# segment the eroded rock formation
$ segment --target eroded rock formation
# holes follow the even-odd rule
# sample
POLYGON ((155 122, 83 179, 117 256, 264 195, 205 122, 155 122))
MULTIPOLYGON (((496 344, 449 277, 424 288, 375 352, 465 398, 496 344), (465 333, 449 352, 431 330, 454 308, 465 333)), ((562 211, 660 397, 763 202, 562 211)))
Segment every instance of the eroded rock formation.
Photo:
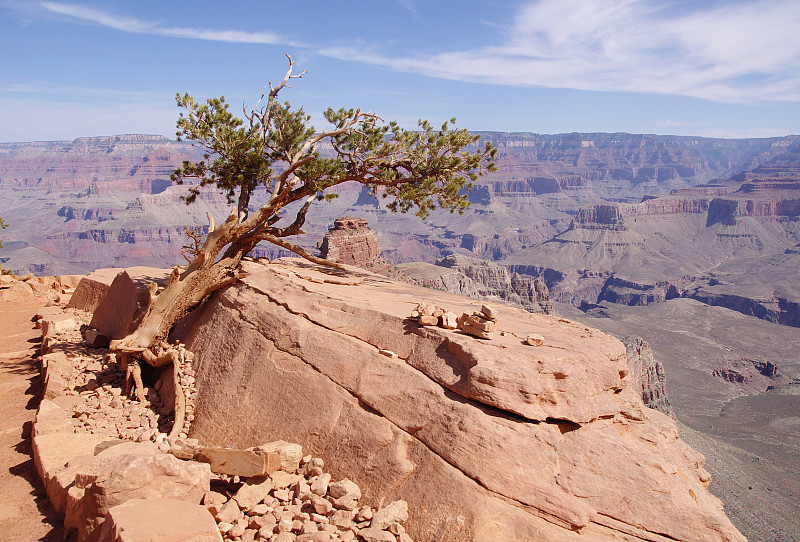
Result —
POLYGON ((343 217, 335 220, 333 226, 321 241, 320 248, 321 257, 332 261, 360 267, 365 267, 380 258, 380 251, 375 231, 369 228, 366 219, 353 217, 343 217))
POLYGON ((707 491, 710 477, 702 467, 704 459, 681 441, 671 418, 645 407, 631 384, 624 345, 606 334, 569 321, 507 307, 499 308, 501 328, 493 341, 482 341, 452 330, 423 327, 405 317, 423 299, 457 313, 474 311, 469 299, 395 282, 366 272, 333 273, 302 260, 290 259, 266 265, 246 264, 247 278, 221 291, 180 325, 177 333, 194 353, 199 402, 191 433, 205 443, 243 447, 274 439, 294 440, 313 453, 325 457, 334 477, 346 474, 378 504, 400 499, 409 503, 408 533, 420 541, 573 540, 745 540, 725 517, 720 502, 707 491), (533 349, 522 342, 532 331, 548 337, 544 345, 533 349), (380 354, 380 349, 397 353, 397 359, 380 354))
POLYGON ((469 297, 484 299, 495 299, 524 308, 530 312, 551 314, 554 309, 546 284, 542 280, 509 272, 505 267, 492 262, 458 254, 451 254, 437 261, 435 265, 420 263, 401 264, 398 268, 409 276, 419 281, 423 285, 469 297))
POLYGON ((626 348, 626 355, 634 389, 640 392, 643 403, 647 406, 675 418, 675 414, 667 396, 666 387, 666 375, 662 363, 654 358, 650 344, 640 337, 630 336, 621 339, 626 348))

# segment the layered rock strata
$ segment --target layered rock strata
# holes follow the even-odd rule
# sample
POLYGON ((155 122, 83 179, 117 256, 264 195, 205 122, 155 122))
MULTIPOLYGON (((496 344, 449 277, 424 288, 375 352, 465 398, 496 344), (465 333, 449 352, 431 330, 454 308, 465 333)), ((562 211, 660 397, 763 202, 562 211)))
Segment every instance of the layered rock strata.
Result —
POLYGON ((366 266, 380 257, 380 250, 375 232, 369 228, 367 220, 353 217, 343 217, 335 220, 333 226, 321 241, 320 248, 321 257, 335 262, 362 267, 366 266))
POLYGON ((640 392, 643 403, 647 406, 675 418, 675 414, 667 396, 666 387, 666 374, 662 363, 654 357, 650 344, 640 337, 630 336, 621 339, 626 348, 626 355, 631 375, 632 385, 636 390, 640 392))
POLYGON ((552 314, 553 306, 546 284, 540 279, 513 273, 501 265, 460 254, 452 254, 436 261, 435 265, 416 262, 397 266, 399 270, 426 286, 473 298, 501 300, 507 303, 521 307, 530 312, 552 314))
POLYGON ((247 278, 215 294, 205 307, 189 316, 176 331, 194 353, 199 397, 191 435, 208 443, 244 447, 275 439, 293 440, 328 460, 334 477, 346 474, 370 495, 371 505, 403 499, 411 506, 407 532, 418 540, 745 540, 725 517, 720 502, 707 491, 710 476, 702 468, 703 458, 680 441, 673 420, 644 406, 631 384, 624 345, 607 335, 566 320, 507 307, 498 308, 501 333, 486 342, 453 330, 420 326, 405 317, 424 299, 458 314, 475 310, 469 299, 397 283, 367 272, 333 273, 305 261, 290 259, 268 265, 246 264, 247 278), (523 342, 534 331, 547 337, 546 344, 532 349, 523 342), (395 352, 398 357, 386 357, 380 350, 395 352), (235 419, 224 413, 239 412, 235 419))

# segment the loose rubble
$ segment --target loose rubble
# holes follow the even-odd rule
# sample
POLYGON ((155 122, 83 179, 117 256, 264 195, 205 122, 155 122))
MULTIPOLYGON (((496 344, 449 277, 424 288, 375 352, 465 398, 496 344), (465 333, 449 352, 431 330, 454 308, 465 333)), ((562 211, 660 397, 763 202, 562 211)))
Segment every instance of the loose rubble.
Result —
POLYGON ((279 471, 267 477, 257 477, 241 480, 236 477, 221 475, 212 479, 211 490, 203 497, 203 504, 216 519, 220 532, 225 540, 240 541, 262 541, 279 542, 286 541, 343 542, 359 540, 370 541, 410 542, 412 538, 406 533, 402 523, 408 519, 408 505, 403 501, 395 501, 378 510, 358 504, 362 496, 358 485, 346 478, 332 483, 332 476, 323 470, 324 460, 307 455, 303 458, 296 472, 279 471))

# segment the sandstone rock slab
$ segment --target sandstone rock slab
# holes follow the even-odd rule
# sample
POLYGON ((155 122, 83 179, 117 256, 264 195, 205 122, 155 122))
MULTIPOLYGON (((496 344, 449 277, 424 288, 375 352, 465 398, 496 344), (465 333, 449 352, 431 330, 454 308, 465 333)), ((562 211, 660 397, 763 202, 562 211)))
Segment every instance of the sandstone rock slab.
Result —
POLYGON ((276 452, 269 452, 252 449, 237 449, 206 447, 199 450, 196 455, 196 460, 208 464, 212 472, 231 475, 237 475, 241 477, 254 477, 267 475, 281 468, 281 456, 276 452))
POLYGON ((89 326, 112 340, 124 337, 133 331, 141 320, 149 305, 151 296, 149 288, 151 284, 166 284, 170 270, 141 267, 134 267, 123 270, 117 274, 109 287, 108 291, 95 310, 89 326))
MULTIPOLYGON (((368 505, 403 500, 426 513, 410 515, 407 528, 412 538, 454 541, 534 540, 555 541, 624 539, 634 532, 652 538, 742 540, 706 487, 708 480, 701 458, 680 441, 673 422, 661 414, 645 408, 630 386, 623 345, 613 338, 570 321, 503 307, 496 309, 508 333, 486 343, 451 330, 421 327, 405 318, 423 293, 417 288, 361 273, 362 285, 299 282, 289 260, 260 267, 247 265, 248 277, 222 291, 184 324, 182 339, 196 355, 195 365, 199 395, 193 435, 209 442, 251 446, 274 438, 291 438, 325 459, 336 479, 346 475, 362 488, 368 505), (519 340, 529 329, 543 330, 549 341, 535 350, 519 340), (236 424, 216 413, 245 412, 236 424), (398 352, 399 360, 380 355, 379 348, 398 352)), ((474 313, 468 300, 426 290, 423 295, 438 306, 461 312, 474 313)))
POLYGON ((204 464, 181 461, 168 454, 152 454, 149 448, 140 453, 121 453, 113 447, 98 455, 97 459, 100 464, 79 473, 80 480, 76 479, 76 490, 83 488, 83 494, 73 508, 69 506, 64 525, 77 526, 80 541, 86 539, 101 525, 110 509, 131 499, 165 498, 184 501, 199 505, 204 495, 210 488, 210 469, 204 464))
POLYGON ((110 509, 106 515, 98 539, 105 542, 221 542, 222 538, 214 520, 203 507, 183 501, 159 498, 131 499, 110 509))
POLYGON ((93 458, 96 450, 99 445, 110 440, 107 436, 84 433, 73 434, 61 432, 35 434, 32 439, 33 456, 36 469, 45 487, 48 497, 56 510, 61 514, 65 513, 67 505, 67 490, 73 483, 78 470, 85 462, 79 461, 67 468, 69 463, 80 457, 93 458))
POLYGON ((67 307, 89 312, 93 312, 98 307, 105 297, 114 279, 123 269, 99 269, 82 278, 78 283, 67 307))

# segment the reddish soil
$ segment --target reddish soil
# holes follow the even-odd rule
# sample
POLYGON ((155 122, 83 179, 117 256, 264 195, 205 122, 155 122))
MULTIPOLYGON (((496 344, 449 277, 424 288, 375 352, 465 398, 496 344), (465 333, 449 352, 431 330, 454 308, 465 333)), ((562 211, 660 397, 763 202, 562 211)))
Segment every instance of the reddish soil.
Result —
POLYGON ((35 468, 31 448, 31 434, 32 424, 42 393, 42 383, 39 375, 37 355, 42 333, 35 329, 31 319, 41 305, 6 302, 0 302, 0 466, 0 493, 0 540, 7 541, 36 540, 60 542, 63 538, 62 520, 51 506, 35 468))

